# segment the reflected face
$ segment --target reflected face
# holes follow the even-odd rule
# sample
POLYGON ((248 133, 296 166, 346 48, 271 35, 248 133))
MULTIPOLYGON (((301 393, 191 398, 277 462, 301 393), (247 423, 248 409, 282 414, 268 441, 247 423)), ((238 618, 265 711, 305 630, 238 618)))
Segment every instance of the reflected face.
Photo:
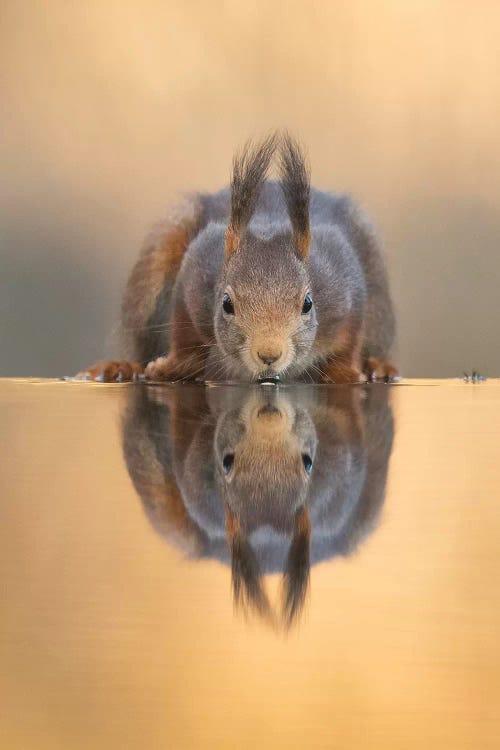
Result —
POLYGON ((216 431, 214 449, 217 468, 223 482, 226 501, 233 510, 239 514, 242 524, 249 530, 260 524, 270 524, 279 528, 288 527, 297 508, 303 504, 314 469, 317 439, 314 423, 306 410, 294 405, 292 401, 269 386, 252 394, 240 410, 227 412, 220 419, 216 431))

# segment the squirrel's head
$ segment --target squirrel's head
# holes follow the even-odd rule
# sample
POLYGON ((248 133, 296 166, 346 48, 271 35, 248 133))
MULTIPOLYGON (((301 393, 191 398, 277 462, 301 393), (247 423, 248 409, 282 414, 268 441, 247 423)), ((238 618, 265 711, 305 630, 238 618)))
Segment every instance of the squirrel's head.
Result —
POLYGON ((276 148, 276 138, 272 136, 257 146, 247 145, 241 154, 235 158, 231 183, 231 214, 225 237, 225 258, 215 311, 215 331, 219 345, 226 355, 244 367, 253 378, 273 377, 296 367, 303 368, 315 338, 317 320, 308 269, 310 242, 309 213, 310 180, 304 158, 296 142, 286 134, 280 145, 281 186, 290 221, 290 227, 265 227, 262 232, 249 226, 272 157, 276 148))

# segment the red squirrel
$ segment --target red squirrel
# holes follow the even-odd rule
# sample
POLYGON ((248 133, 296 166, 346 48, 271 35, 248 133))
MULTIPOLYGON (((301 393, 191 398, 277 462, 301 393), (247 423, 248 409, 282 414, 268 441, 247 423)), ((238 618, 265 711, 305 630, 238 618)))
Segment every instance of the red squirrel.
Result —
POLYGON ((77 377, 106 381, 132 380, 142 376, 153 381, 204 380, 252 382, 266 380, 339 383, 396 379, 399 373, 389 357, 396 330, 388 280, 380 245, 370 221, 350 197, 312 189, 307 162, 299 145, 290 135, 273 135, 256 144, 248 143, 234 159, 230 186, 211 194, 193 193, 175 206, 149 237, 131 273, 123 299, 122 319, 134 362, 99 362, 77 377), (268 169, 276 156, 281 179, 267 180, 268 169))

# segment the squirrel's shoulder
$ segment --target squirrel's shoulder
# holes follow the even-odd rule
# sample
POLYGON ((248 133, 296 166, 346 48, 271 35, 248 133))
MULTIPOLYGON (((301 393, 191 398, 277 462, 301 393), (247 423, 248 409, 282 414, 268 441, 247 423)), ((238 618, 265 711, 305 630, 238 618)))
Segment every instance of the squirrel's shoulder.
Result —
MULTIPOLYGON (((146 241, 146 251, 163 244, 166 238, 173 233, 177 239, 180 232, 185 239, 185 248, 199 237, 211 244, 218 244, 223 236, 230 216, 231 198, 230 185, 212 193, 193 193, 181 196, 171 204, 164 219, 156 225, 146 241)), ((329 227, 335 232, 340 230, 347 240, 356 245, 366 237, 375 238, 376 234, 372 221, 350 194, 330 192, 311 187, 310 194, 310 224, 312 230, 327 231, 329 227)), ((280 183, 273 180, 267 180, 264 184, 259 197, 258 204, 250 223, 258 232, 273 229, 278 231, 290 223, 280 183)))

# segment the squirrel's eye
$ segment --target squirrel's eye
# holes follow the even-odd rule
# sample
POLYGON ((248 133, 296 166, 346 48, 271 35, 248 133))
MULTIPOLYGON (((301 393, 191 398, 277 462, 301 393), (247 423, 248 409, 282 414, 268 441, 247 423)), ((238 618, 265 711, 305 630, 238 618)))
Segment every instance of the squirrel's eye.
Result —
POLYGON ((223 305, 223 310, 228 314, 234 315, 234 307, 231 299, 229 295, 230 294, 225 293, 223 296, 223 300, 222 307, 223 305))
POLYGON ((222 461, 224 475, 228 475, 229 474, 233 466, 234 460, 234 454, 226 454, 223 458, 223 463, 222 461))
POLYGON ((302 311, 302 314, 306 314, 309 313, 312 308, 312 303, 313 305, 311 294, 307 293, 304 299, 302 311))
POLYGON ((302 454, 302 460, 306 473, 309 474, 311 473, 313 464, 312 459, 310 455, 306 453, 302 454))

